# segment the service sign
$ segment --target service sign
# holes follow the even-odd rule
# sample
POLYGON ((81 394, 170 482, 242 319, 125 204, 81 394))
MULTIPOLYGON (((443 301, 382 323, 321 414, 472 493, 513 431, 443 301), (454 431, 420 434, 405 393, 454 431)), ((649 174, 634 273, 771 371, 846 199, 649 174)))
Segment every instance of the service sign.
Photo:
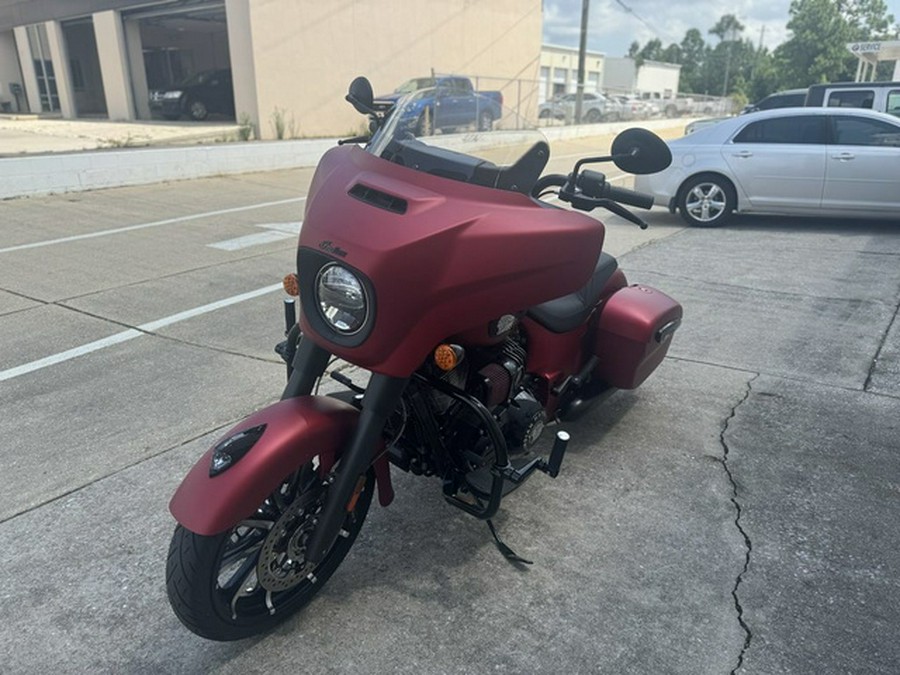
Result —
POLYGON ((881 49, 881 42, 859 42, 846 45, 850 51, 856 54, 870 53, 879 52, 881 49))

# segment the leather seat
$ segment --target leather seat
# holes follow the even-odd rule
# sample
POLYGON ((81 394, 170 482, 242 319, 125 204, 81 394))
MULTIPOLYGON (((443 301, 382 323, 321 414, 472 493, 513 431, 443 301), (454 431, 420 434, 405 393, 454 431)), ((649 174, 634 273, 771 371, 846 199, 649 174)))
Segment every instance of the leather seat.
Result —
POLYGON ((607 253, 601 253, 591 278, 585 286, 573 293, 541 304, 529 309, 527 313, 533 319, 553 332, 562 333, 573 330, 586 320, 599 299, 605 285, 618 267, 616 259, 607 253))

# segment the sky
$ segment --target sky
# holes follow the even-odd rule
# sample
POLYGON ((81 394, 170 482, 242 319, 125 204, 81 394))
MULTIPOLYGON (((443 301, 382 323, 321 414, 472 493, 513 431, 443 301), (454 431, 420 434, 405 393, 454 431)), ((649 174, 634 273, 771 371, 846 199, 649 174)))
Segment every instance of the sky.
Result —
MULTIPOLYGON (((689 28, 698 28, 707 42, 715 43, 718 38, 707 32, 724 14, 734 14, 745 27, 743 38, 751 40, 758 45, 760 41, 771 50, 790 37, 786 26, 789 16, 790 0, 591 0, 589 15, 588 49, 604 53, 609 56, 626 56, 630 43, 636 40, 642 45, 657 36, 666 47, 672 42, 680 43, 689 28)), ((544 43, 577 48, 579 40, 582 0, 544 0, 544 43)), ((888 12, 894 15, 896 21, 900 21, 900 0, 886 0, 888 12)))

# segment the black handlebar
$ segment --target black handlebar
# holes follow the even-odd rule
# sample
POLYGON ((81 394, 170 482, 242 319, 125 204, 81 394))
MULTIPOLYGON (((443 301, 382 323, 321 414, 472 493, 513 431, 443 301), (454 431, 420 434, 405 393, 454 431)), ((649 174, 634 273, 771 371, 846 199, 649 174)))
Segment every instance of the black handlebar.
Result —
POLYGON ((624 188, 615 187, 609 183, 603 173, 584 169, 576 178, 576 185, 585 196, 597 199, 607 199, 639 208, 648 209, 653 206, 654 201, 651 195, 624 188))
POLYGON ((585 170, 568 176, 557 174, 545 175, 536 182, 532 190, 532 196, 539 199, 548 188, 559 187, 558 194, 560 199, 570 204, 577 210, 590 211, 598 207, 603 207, 615 214, 646 229, 649 225, 640 218, 626 209, 620 204, 626 204, 640 208, 648 209, 653 206, 654 201, 651 195, 623 188, 614 187, 607 182, 604 174, 596 171, 585 170))
POLYGON ((607 197, 612 200, 639 208, 646 209, 650 209, 654 203, 654 199, 651 195, 624 188, 615 187, 608 184, 607 197))

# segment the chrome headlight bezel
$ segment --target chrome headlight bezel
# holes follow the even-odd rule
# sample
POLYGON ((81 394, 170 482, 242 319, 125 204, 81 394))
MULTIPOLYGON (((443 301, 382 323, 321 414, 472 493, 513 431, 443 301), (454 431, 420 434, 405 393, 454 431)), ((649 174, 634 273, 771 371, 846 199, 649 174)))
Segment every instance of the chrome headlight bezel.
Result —
POLYGON ((366 285, 361 277, 347 266, 337 262, 330 262, 321 267, 316 276, 314 290, 317 310, 325 323, 331 330, 343 337, 354 337, 368 327, 372 305, 366 285), (333 277, 339 275, 344 278, 328 279, 330 273, 333 277), (357 307, 351 306, 352 303, 362 303, 357 307), (351 324, 346 321, 347 317, 352 319, 351 324), (325 298, 326 292, 331 296, 325 298), (340 303, 345 300, 343 307, 340 303), (328 284, 333 285, 329 289, 328 284), (345 288, 341 289, 342 284, 345 288))

